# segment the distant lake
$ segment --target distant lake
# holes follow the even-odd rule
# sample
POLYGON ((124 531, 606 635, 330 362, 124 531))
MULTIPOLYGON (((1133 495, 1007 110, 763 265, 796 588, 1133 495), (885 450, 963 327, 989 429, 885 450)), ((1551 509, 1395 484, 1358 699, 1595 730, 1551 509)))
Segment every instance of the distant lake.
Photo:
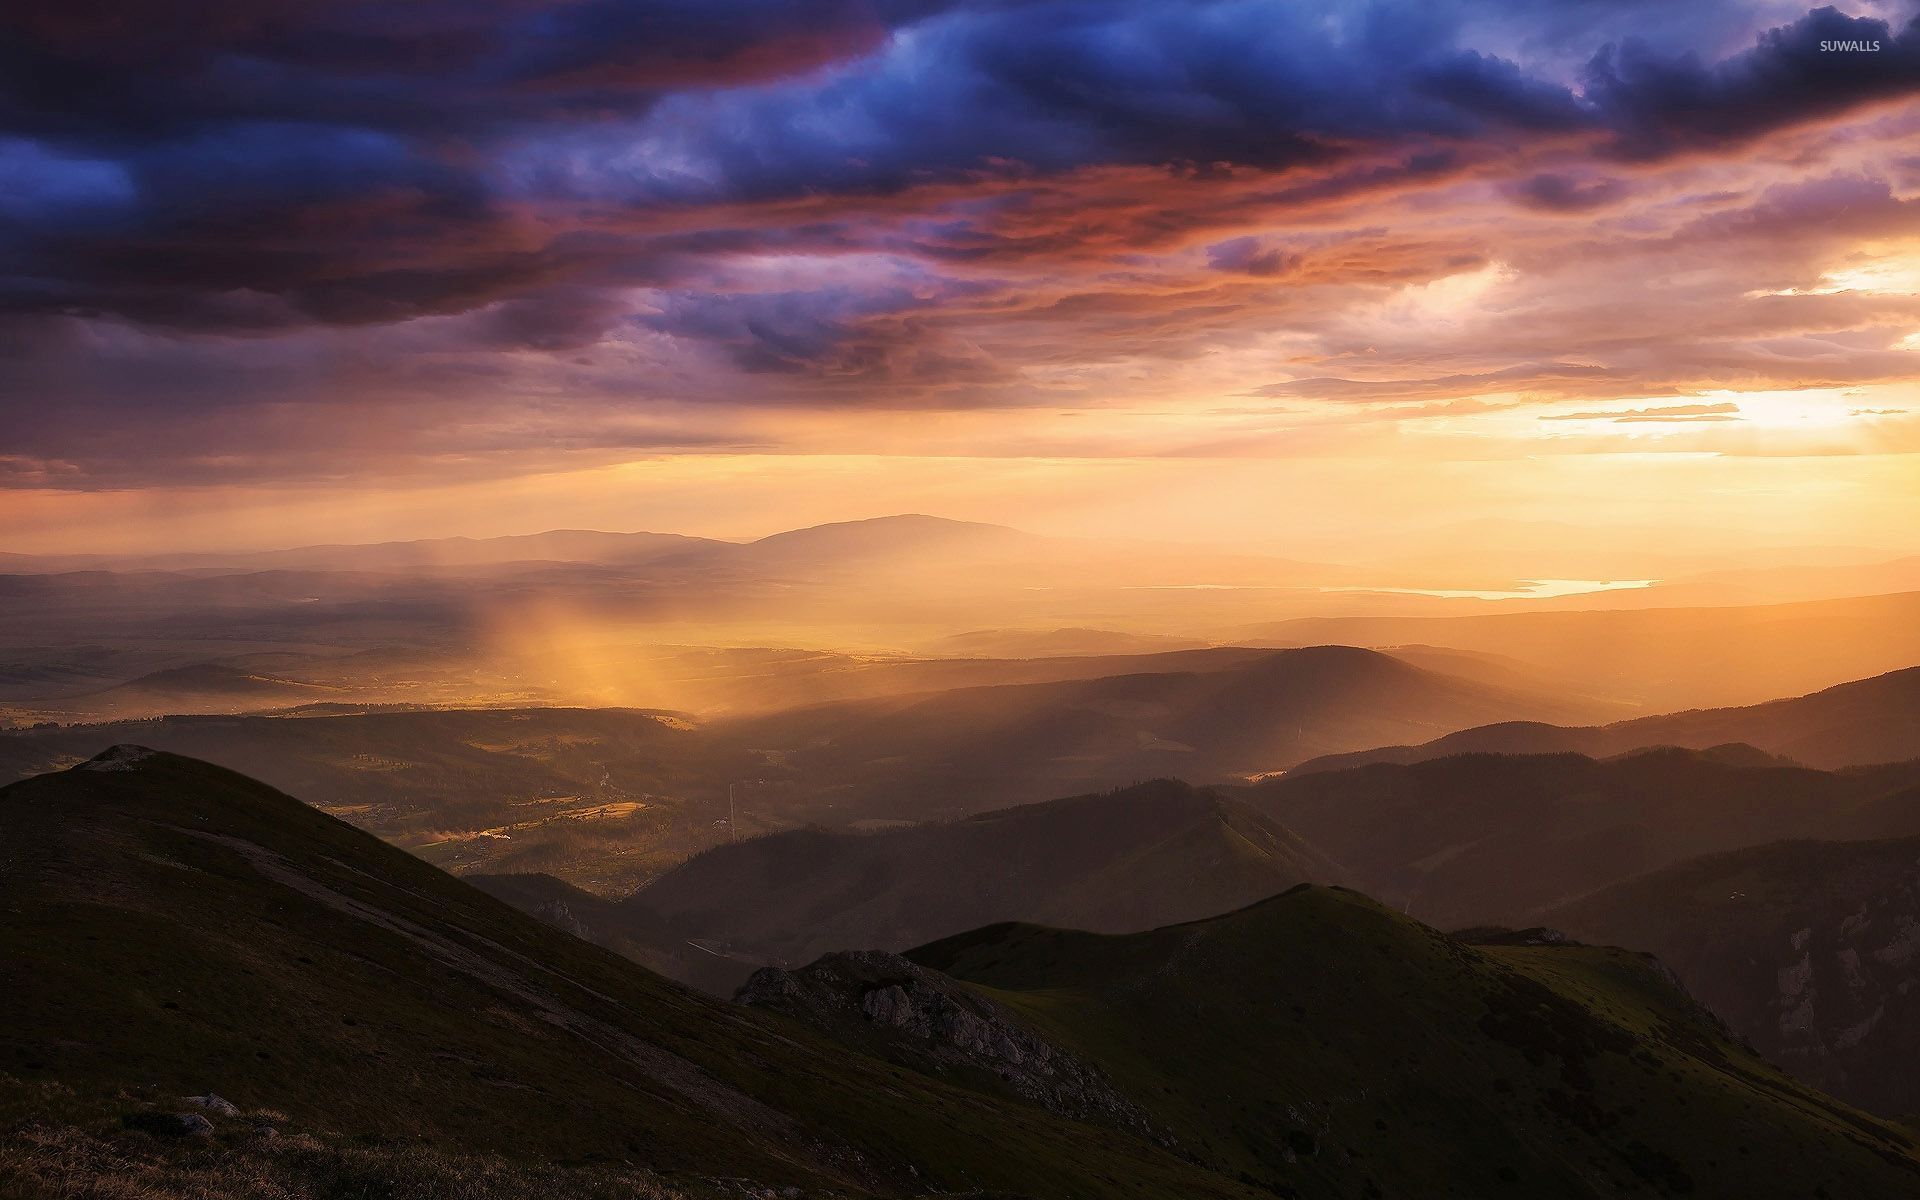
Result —
POLYGON ((1444 589, 1357 585, 1304 588, 1273 585, 1193 584, 1158 585, 1138 585, 1124 590, 1251 591, 1292 591, 1309 590, 1327 594, 1362 593, 1416 595, 1434 597, 1497 600, 1520 599, 1542 599, 1610 591, 1648 588, 1660 580, 1653 579, 1610 580, 1570 579, 1518 580, 1518 587, 1510 590, 1444 589))

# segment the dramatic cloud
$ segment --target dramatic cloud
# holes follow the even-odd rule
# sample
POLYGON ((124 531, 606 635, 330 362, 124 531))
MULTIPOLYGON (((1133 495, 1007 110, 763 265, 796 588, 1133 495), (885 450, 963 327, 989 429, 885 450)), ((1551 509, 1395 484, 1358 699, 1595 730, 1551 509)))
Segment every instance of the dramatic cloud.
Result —
POLYGON ((1705 391, 1891 387, 1920 378, 1920 298, 1902 284, 1920 242, 1920 30, 1907 3, 1808 11, 1770 3, 1532 5, 1513 0, 1382 0, 1321 7, 1268 0, 560 0, 66 5, 27 0, 0 17, 0 448, 10 487, 81 487, 446 465, 505 474, 653 448, 695 453, 765 445, 888 453, 944 426, 875 429, 875 412, 1012 413, 991 443, 1105 454, 1329 445, 1330 428, 1431 432, 1448 419, 1502 438, 1575 437, 1584 421, 1661 426, 1746 417, 1705 391), (1287 402, 1284 414, 1221 416, 1248 395, 1287 402), (1568 401, 1549 426, 1500 414, 1568 401), (1145 414, 1168 411, 1194 424, 1176 436, 1145 414))

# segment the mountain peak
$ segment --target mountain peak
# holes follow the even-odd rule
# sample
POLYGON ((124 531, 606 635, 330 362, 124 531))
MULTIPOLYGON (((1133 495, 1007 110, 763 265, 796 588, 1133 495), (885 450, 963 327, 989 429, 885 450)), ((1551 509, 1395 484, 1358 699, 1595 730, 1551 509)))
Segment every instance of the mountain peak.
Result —
POLYGON ((788 540, 842 539, 840 538, 955 536, 1032 537, 1008 526, 949 518, 919 513, 907 513, 824 523, 780 532, 755 540, 756 545, 776 544, 788 540))
POLYGON ((159 753, 150 748, 128 743, 113 745, 75 769, 102 772, 126 772, 134 770, 139 764, 159 753))

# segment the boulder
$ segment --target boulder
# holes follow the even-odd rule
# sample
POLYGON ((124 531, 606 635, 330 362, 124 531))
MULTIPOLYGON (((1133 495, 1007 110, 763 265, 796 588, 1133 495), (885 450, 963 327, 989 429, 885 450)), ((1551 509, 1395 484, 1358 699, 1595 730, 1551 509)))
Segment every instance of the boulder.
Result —
POLYGON ((204 1116, 198 1113, 179 1113, 146 1112, 125 1115, 123 1125, 130 1129, 165 1138, 200 1137, 211 1136, 214 1131, 212 1123, 204 1116))

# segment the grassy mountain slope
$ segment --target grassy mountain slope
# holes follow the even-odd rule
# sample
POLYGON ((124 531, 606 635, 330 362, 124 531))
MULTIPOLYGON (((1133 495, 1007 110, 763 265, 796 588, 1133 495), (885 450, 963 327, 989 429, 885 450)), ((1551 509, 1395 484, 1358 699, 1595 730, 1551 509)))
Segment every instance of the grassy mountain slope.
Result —
MULTIPOLYGON (((787 1024, 687 992, 610 953, 559 933, 382 842, 243 777, 195 761, 123 747, 84 767, 0 788, 0 983, 4 1126, 24 1144, 55 1116, 97 1138, 134 1110, 213 1090, 247 1111, 271 1110, 290 1135, 567 1166, 634 1166, 698 1191, 717 1176, 863 1196, 994 1189, 1050 1196, 1238 1196, 1240 1189, 1132 1139, 954 1089, 826 1047, 787 1024)), ((342 1194, 388 1194, 391 1184, 342 1194)))
POLYGON ((1815 1085, 1860 1106, 1889 1115, 1920 1114, 1920 1081, 1912 1067, 1920 1058, 1920 838, 1859 842, 1783 842, 1697 859, 1625 882, 1553 911, 1545 919, 1575 936, 1647 948, 1677 972, 1691 991, 1772 1059, 1815 1085))
POLYGON ((1336 889, 1304 888, 1223 917, 1119 938, 1012 924, 975 931, 911 952, 911 960, 958 977, 1104 1073, 1197 1157, 1285 1195, 1428 1197, 1695 1195, 1758 1197, 1897 1197, 1920 1189, 1910 1134, 1852 1111, 1788 1079, 1736 1044, 1644 958, 1624 951, 1573 946, 1474 947, 1455 941, 1358 895, 1336 889))
POLYGON ((1406 765, 1380 764, 1269 780, 1241 794, 1351 871, 1359 887, 1440 927, 1537 922, 1540 910, 1685 858, 1793 837, 1862 838, 1920 834, 1920 763, 1836 773, 1749 763, 1753 754, 1662 749, 1601 761, 1574 754, 1532 755, 1465 754, 1406 765))
POLYGON ((851 948, 899 950, 980 925, 1014 918, 1118 933, 1211 915, 1305 881, 1338 881, 1343 873, 1271 817, 1216 792, 1159 780, 1125 790, 1037 803, 956 820, 863 834, 800 830, 716 848, 675 869, 615 906, 607 931, 662 946, 682 961, 678 975, 727 993, 760 963, 798 965, 832 950, 851 948))

